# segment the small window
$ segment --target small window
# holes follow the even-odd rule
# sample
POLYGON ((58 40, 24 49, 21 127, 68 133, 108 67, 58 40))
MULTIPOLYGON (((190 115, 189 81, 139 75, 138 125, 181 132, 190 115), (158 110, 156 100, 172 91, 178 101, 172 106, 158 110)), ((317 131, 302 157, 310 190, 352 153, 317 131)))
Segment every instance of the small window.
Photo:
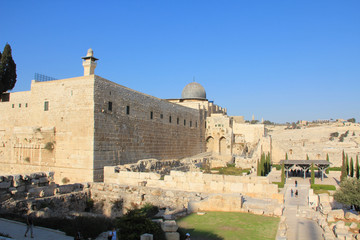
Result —
POLYGON ((190 121, 190 127, 192 127, 192 121, 190 121))
POLYGON ((153 119, 153 112, 151 110, 150 115, 150 119, 153 119))
POLYGON ((108 111, 112 111, 112 102, 110 100, 108 103, 108 111))
POLYGON ((19 108, 21 108, 21 102, 19 105, 19 108))
POLYGON ((173 122, 172 121, 172 117, 170 115, 169 117, 169 123, 173 122))
POLYGON ((163 114, 160 114, 160 118, 163 119, 163 114))
POLYGON ((12 108, 14 108, 14 104, 12 104, 12 108))
POLYGON ((197 128, 198 126, 198 122, 196 121, 195 127, 197 128))
POLYGON ((127 106, 126 109, 126 114, 129 115, 130 113, 130 106, 127 106))
POLYGON ((186 126, 186 120, 184 118, 184 126, 186 126))
POLYGON ((49 103, 50 102, 46 101, 44 103, 44 111, 48 111, 49 109, 49 103))
POLYGON ((177 124, 179 124, 179 118, 177 118, 177 124))
POLYGON ((25 107, 27 108, 28 107, 28 103, 25 103, 25 107))

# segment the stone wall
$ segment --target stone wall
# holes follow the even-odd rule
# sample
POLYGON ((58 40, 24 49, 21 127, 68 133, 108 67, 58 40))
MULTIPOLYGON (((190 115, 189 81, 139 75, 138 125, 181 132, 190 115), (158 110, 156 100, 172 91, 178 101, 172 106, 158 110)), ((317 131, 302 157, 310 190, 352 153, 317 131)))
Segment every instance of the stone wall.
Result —
POLYGON ((86 203, 90 196, 90 192, 88 188, 88 184, 81 184, 59 185, 54 183, 54 172, 38 172, 36 173, 17 175, 8 175, 0 176, 0 213, 8 213, 23 214, 31 211, 35 211, 37 216, 48 217, 53 217, 66 216, 72 211, 84 211, 86 207, 86 203))
MULTIPOLYGON (((202 120, 200 116, 199 110, 188 108, 129 89, 104 79, 97 76, 95 83, 95 106, 94 165, 95 171, 101 172, 104 166, 132 163, 145 158, 168 159, 181 158, 194 155, 204 151, 204 140, 201 136, 202 129, 200 124, 202 120), (108 108, 111 103, 111 110, 108 108)), ((102 176, 94 178, 102 181, 102 176)))
POLYGON ((8 114, 0 114, 0 155, 1 173, 13 174, 42 171, 56 171, 55 180, 59 182, 67 179, 74 182, 92 181, 93 155, 93 117, 94 113, 93 94, 94 76, 81 77, 44 82, 32 81, 31 91, 10 93, 10 98, 8 102, 0 102, 0 111, 8 114))
POLYGON ((165 190, 175 190, 192 192, 211 193, 240 193, 247 196, 261 198, 277 199, 279 202, 283 202, 283 196, 278 193, 278 186, 274 184, 270 184, 268 179, 266 177, 248 176, 231 176, 227 175, 205 174, 201 172, 186 172, 172 171, 161 180, 159 174, 147 172, 137 172, 117 171, 115 167, 104 167, 104 183, 113 183, 123 185, 136 186, 140 185, 150 187, 159 188, 165 190))
POLYGON ((26 172, 49 171, 56 171, 55 180, 60 183, 101 181, 103 177, 103 166, 108 166, 135 162, 140 159, 148 158, 167 159, 181 158, 194 155, 205 151, 204 126, 204 117, 201 111, 176 104, 132 90, 94 75, 43 82, 32 81, 31 91, 14 93, 10 93, 10 99, 6 102, 0 102, 0 111, 8 114, 0 114, 0 161, 1 167, 0 174, 18 174, 26 172), (129 106, 129 114, 126 113, 129 106))

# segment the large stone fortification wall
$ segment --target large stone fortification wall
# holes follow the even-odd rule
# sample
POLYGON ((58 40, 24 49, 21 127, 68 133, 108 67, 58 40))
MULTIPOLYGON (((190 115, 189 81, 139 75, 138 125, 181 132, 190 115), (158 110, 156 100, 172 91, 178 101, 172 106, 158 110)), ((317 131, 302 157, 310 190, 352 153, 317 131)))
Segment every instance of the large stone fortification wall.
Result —
POLYGON ((357 155, 360 155, 360 124, 355 124, 329 123, 311 127, 307 127, 299 129, 283 129, 286 127, 269 127, 269 134, 272 138, 272 159, 275 163, 285 159, 286 152, 289 160, 305 160, 308 154, 309 159, 318 160, 326 160, 327 153, 329 155, 329 159, 333 166, 341 166, 342 158, 342 151, 349 155, 349 162, 351 157, 355 160, 357 155), (340 141, 340 136, 348 132, 347 136, 343 138, 343 142, 340 141), (331 139, 330 133, 338 133, 338 136, 331 139))
POLYGON ((10 100, 6 102, 0 102, 0 111, 8 114, 0 114, 0 163, 2 167, 0 172, 10 174, 41 171, 56 171, 55 182, 69 182, 101 181, 103 177, 103 166, 129 163, 145 158, 170 159, 194 155, 205 150, 203 120, 198 110, 185 107, 132 90, 96 76, 92 75, 82 77, 44 82, 33 81, 29 92, 10 93, 10 100), (129 106, 129 114, 126 113, 129 106))
MULTIPOLYGON (((95 124, 94 149, 95 153, 94 160, 94 167, 100 174, 104 166, 132 163, 145 158, 170 159, 186 157, 201 153, 205 148, 201 132, 203 131, 201 127, 202 121, 198 110, 185 107, 132 90, 96 76, 95 85, 95 124)), ((94 179, 100 179, 97 175, 94 179)))
POLYGON ((56 171, 55 177, 57 182, 68 180, 75 182, 80 181, 93 181, 93 118, 94 106, 93 102, 94 80, 93 76, 82 77, 44 82, 32 81, 31 91, 26 92, 10 93, 10 98, 8 102, 0 102, 0 111, 4 113, 0 115, 0 155, 1 173, 18 173, 44 171, 56 171))
POLYGON ((229 194, 232 193, 240 193, 247 196, 258 198, 278 199, 281 203, 283 200, 283 196, 278 193, 278 186, 274 184, 270 184, 268 179, 266 177, 248 176, 234 176, 210 174, 205 174, 201 172, 189 172, 171 171, 169 175, 165 175, 163 180, 160 179, 160 175, 156 173, 144 172, 136 172, 118 171, 116 167, 104 167, 104 182, 134 186, 142 185, 149 187, 160 188, 166 190, 175 190, 192 192, 229 194))

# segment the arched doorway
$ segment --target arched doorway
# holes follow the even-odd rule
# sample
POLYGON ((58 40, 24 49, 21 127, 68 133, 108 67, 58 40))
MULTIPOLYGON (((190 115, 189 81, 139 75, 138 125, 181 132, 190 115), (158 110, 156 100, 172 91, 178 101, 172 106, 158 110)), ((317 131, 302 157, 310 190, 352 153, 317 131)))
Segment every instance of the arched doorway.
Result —
POLYGON ((225 137, 221 137, 219 141, 219 152, 220 156, 221 154, 225 154, 226 150, 226 139, 225 137))
POLYGON ((213 152, 214 150, 214 138, 210 136, 210 138, 209 136, 206 140, 206 152, 213 152))

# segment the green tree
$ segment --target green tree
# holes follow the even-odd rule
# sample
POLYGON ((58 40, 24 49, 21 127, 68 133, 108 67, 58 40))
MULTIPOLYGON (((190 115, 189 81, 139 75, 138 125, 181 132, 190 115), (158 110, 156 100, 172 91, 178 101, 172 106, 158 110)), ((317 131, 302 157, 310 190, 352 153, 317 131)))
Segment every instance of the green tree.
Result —
POLYGON ((346 121, 354 123, 356 122, 355 118, 351 118, 346 121))
POLYGON ((281 172, 281 183, 284 184, 285 182, 285 169, 284 162, 282 163, 281 172))
POLYGON ((311 167, 311 184, 314 184, 315 182, 315 174, 314 169, 314 165, 312 162, 311 167))
POLYGON ((257 176, 261 176, 261 165, 259 159, 257 161, 257 176))
MULTIPOLYGON (((326 160, 329 162, 331 162, 329 160, 329 156, 327 152, 326 160)), ((327 173, 325 174, 329 174, 329 167, 328 167, 325 172, 327 173)))
POLYGON ((285 156, 285 160, 288 160, 288 154, 286 152, 285 156))
POLYGON ((306 160, 309 160, 309 157, 307 153, 306 158, 306 160))
POLYGON ((345 179, 346 181, 347 175, 347 174, 345 162, 345 154, 343 150, 342 157, 342 162, 341 173, 340 180, 342 183, 345 179))
POLYGON ((360 180, 352 178, 351 179, 347 179, 341 182, 340 187, 340 189, 335 192, 334 197, 336 201, 344 204, 350 206, 354 206, 357 211, 359 211, 360 209, 360 197, 359 199, 360 193, 360 180))
POLYGON ((351 156, 350 163, 350 176, 353 177, 354 177, 354 167, 353 164, 354 166, 353 159, 351 156))
POLYGON ((346 154, 346 170, 347 176, 348 176, 350 172, 349 169, 350 171, 349 167, 349 163, 348 154, 346 154))
POLYGON ((13 89, 15 85, 17 76, 16 73, 16 65, 12 57, 11 48, 9 44, 6 44, 2 53, 0 63, 0 94, 9 90, 13 89))
POLYGON ((360 175, 359 177, 360 173, 359 164, 358 158, 358 154, 356 157, 356 165, 355 174, 357 179, 359 179, 360 175))

